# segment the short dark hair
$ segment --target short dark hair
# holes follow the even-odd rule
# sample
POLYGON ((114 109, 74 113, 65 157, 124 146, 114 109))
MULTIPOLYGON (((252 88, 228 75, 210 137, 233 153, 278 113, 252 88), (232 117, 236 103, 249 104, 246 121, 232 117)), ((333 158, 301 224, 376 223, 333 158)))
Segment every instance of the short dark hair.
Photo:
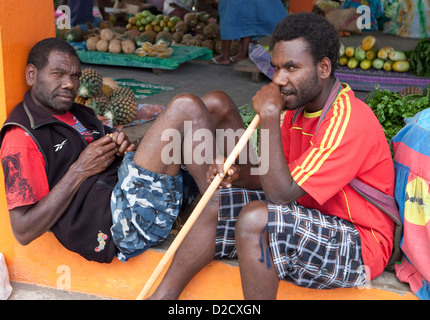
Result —
POLYGON ((52 51, 56 51, 74 56, 75 56, 79 59, 78 55, 72 45, 71 45, 66 41, 62 39, 56 38, 47 38, 36 43, 30 51, 27 61, 27 65, 32 64, 38 69, 42 69, 47 65, 49 55, 52 51))
POLYGON ((339 50, 340 46, 338 34, 334 27, 326 18, 314 13, 302 12, 301 13, 293 14, 288 16, 277 25, 272 35, 272 43, 273 47, 278 41, 288 41, 300 38, 306 40, 309 45, 310 54, 312 55, 315 64, 322 60, 325 56, 330 59, 332 67, 331 76, 334 77, 334 72, 337 67, 337 63, 339 55, 339 50))

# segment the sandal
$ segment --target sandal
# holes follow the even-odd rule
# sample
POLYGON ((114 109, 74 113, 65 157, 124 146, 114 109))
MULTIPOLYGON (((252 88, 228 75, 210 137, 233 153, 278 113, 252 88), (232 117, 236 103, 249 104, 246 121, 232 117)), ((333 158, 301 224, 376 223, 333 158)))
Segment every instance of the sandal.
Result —
POLYGON ((238 63, 244 60, 245 59, 236 59, 235 56, 231 56, 230 58, 229 56, 229 60, 234 64, 238 63))
POLYGON ((220 63, 216 58, 212 58, 212 63, 217 65, 224 66, 229 66, 232 64, 230 63, 220 63))

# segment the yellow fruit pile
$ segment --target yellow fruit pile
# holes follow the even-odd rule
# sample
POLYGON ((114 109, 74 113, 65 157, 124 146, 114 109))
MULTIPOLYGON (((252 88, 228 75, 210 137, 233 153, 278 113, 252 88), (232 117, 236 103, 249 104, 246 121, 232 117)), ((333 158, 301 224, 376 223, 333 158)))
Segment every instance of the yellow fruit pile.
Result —
POLYGON ((165 31, 172 32, 177 22, 181 20, 179 17, 170 17, 166 15, 161 14, 155 15, 148 10, 144 10, 138 13, 133 17, 129 18, 126 28, 128 30, 132 29, 136 29, 142 32, 150 30, 157 32, 165 31))
POLYGON ((173 50, 166 42, 162 41, 161 41, 154 44, 153 44, 149 42, 144 42, 140 48, 136 49, 135 54, 139 56, 145 57, 146 56, 162 58, 166 58, 170 57, 173 52, 173 50))
MULTIPOLYGON (((139 55, 148 55, 155 54, 154 50, 145 50, 149 48, 140 49, 144 42, 151 42, 154 46, 158 41, 148 39, 147 33, 154 33, 157 35, 164 34, 164 41, 170 44, 202 47, 206 47, 212 51, 219 53, 221 52, 220 28, 216 20, 210 17, 208 13, 204 11, 198 12, 190 12, 184 15, 183 19, 176 16, 171 17, 161 14, 155 15, 146 9, 129 18, 126 28, 128 32, 142 32, 136 38, 136 45, 138 49, 139 55)), ((231 55, 236 55, 238 50, 234 50, 238 41, 233 41, 231 47, 233 51, 231 55)), ((167 50, 162 54, 163 56, 171 50, 167 50)))
POLYGON ((367 36, 362 40, 361 45, 355 47, 351 46, 345 47, 341 42, 338 64, 341 66, 346 66, 351 69, 359 67, 364 70, 371 68, 371 67, 378 70, 382 69, 386 71, 405 72, 409 71, 410 65, 408 60, 404 52, 395 50, 394 48, 386 46, 378 50, 376 47, 376 38, 372 36, 367 36))

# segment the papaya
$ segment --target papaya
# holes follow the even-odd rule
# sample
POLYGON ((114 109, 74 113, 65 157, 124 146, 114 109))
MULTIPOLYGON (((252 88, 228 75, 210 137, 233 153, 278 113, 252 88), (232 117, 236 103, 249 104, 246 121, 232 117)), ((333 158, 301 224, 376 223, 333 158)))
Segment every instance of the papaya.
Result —
POLYGON ((398 72, 405 72, 409 71, 410 65, 409 61, 405 60, 398 60, 400 61, 395 61, 392 66, 392 70, 398 72))
POLYGON ((392 66, 394 62, 390 60, 386 60, 388 61, 385 61, 383 65, 383 69, 386 71, 390 71, 392 70, 392 66))
POLYGON ((360 64, 360 68, 364 70, 366 70, 370 68, 372 64, 372 62, 370 60, 366 59, 365 59, 361 61, 360 64))
POLYGON ((370 36, 366 36, 362 41, 362 42, 361 46, 364 51, 367 51, 373 48, 376 42, 376 38, 374 36, 368 35, 370 36))
POLYGON ((141 12, 141 15, 142 17, 146 17, 152 15, 152 12, 148 10, 144 10, 141 12))
POLYGON ((361 46, 359 46, 355 49, 355 53, 354 56, 356 60, 360 62, 361 61, 365 59, 366 57, 366 53, 361 46))
POLYGON ((340 57, 342 57, 345 53, 345 47, 343 43, 340 43, 339 56, 340 57))
POLYGON ((382 48, 378 51, 377 57, 378 55, 378 58, 382 59, 386 59, 388 58, 388 54, 392 51, 394 51, 394 48, 392 47, 386 46, 382 48))
POLYGON ((347 66, 349 67, 347 68, 354 69, 358 66, 359 62, 360 61, 358 61, 353 57, 351 57, 348 61, 347 66))
POLYGON ((384 64, 384 60, 380 59, 381 58, 377 58, 372 61, 372 66, 373 68, 378 70, 382 69, 384 64))
POLYGON ((377 50, 376 52, 375 48, 370 48, 372 49, 367 50, 365 54, 366 59, 370 60, 374 60, 375 59, 377 55, 377 50))
POLYGON ((392 51, 388 53, 388 58, 393 61, 402 61, 407 60, 407 58, 404 52, 400 51, 392 51))
POLYGON ((341 56, 339 59, 338 63, 340 66, 344 66, 347 65, 348 61, 348 57, 344 56, 341 56))
POLYGON ((346 48, 345 51, 345 55, 349 58, 353 57, 355 53, 355 48, 351 46, 350 46, 346 48))

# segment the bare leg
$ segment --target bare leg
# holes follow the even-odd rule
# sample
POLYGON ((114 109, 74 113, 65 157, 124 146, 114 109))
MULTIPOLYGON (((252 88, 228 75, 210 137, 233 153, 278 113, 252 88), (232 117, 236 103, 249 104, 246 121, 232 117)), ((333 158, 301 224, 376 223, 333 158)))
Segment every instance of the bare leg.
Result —
POLYGON ((217 64, 226 65, 232 64, 231 63, 231 61, 229 59, 229 55, 231 40, 220 40, 222 41, 221 54, 213 59, 213 62, 217 64))
MULTIPOLYGON (((218 207, 218 193, 216 192, 203 211, 177 251, 166 274, 161 283, 150 299, 177 299, 190 280, 206 265, 213 260, 215 251, 215 241, 218 207)), ((160 144, 160 133, 169 122, 177 126, 183 126, 183 121, 189 118, 196 122, 195 127, 204 128, 204 124, 210 127, 212 131, 215 126, 220 124, 238 127, 242 125, 241 117, 234 114, 238 111, 229 97, 221 92, 214 92, 204 96, 202 100, 190 95, 181 95, 173 100, 169 105, 164 116, 159 118, 157 125, 152 132, 148 132, 140 144, 139 148, 143 154, 148 154, 146 143, 151 148, 155 148, 160 153, 160 147, 150 145, 155 144, 160 144)), ((196 181, 202 193, 207 187, 206 177, 207 165, 199 165, 192 164, 186 166, 196 181)), ((157 159, 149 164, 155 169, 163 166, 157 159)), ((178 169, 174 167, 168 171, 174 173, 178 169)))
MULTIPOLYGON (((164 133, 168 138, 170 133, 176 133, 180 138, 179 143, 184 144, 184 136, 191 134, 197 130, 202 129, 207 129, 213 132, 214 126, 208 110, 200 99, 190 94, 180 94, 174 98, 160 115, 145 135, 140 143, 133 160, 138 165, 150 171, 169 175, 173 176, 178 174, 182 162, 181 155, 173 162, 167 162, 163 156, 163 152, 171 141, 161 141, 164 133), (187 120, 190 125, 184 125, 187 120)), ((193 164, 187 165, 197 184, 200 190, 205 190, 207 186, 206 179, 207 163, 199 166, 193 164)), ((191 150, 199 143, 190 139, 192 144, 191 150)), ((179 147, 179 154, 183 150, 179 147)))
MULTIPOLYGON (((256 300, 274 300, 276 297, 279 281, 278 277, 273 265, 269 269, 266 261, 262 262, 258 259, 261 257, 260 237, 268 221, 267 217, 268 213, 266 203, 261 201, 256 201, 250 203, 244 207, 240 213, 236 226, 236 239, 240 272, 241 276, 243 293, 245 299, 256 300)), ((265 231, 262 238, 263 249, 265 254, 268 245, 268 233, 265 231)), ((265 259, 271 259, 270 255, 265 259)))
MULTIPOLYGON (((203 102, 207 107, 211 115, 214 125, 216 129, 231 129, 236 132, 238 130, 244 128, 244 124, 235 104, 228 95, 221 91, 214 91, 209 93, 202 97, 203 102)), ((224 150, 224 155, 228 155, 231 151, 234 146, 231 147, 224 150)), ((239 137, 237 137, 235 143, 237 143, 239 137)))
POLYGON ((241 39, 240 50, 238 54, 229 58, 234 63, 240 62, 248 57, 248 51, 249 45, 251 41, 251 37, 246 37, 241 39))
POLYGON ((161 300, 162 299, 173 300, 178 299, 181 293, 185 288, 188 283, 199 271, 213 260, 215 252, 215 241, 218 207, 218 193, 216 192, 198 218, 188 234, 183 241, 175 254, 169 267, 162 281, 150 298, 151 299, 161 300))

